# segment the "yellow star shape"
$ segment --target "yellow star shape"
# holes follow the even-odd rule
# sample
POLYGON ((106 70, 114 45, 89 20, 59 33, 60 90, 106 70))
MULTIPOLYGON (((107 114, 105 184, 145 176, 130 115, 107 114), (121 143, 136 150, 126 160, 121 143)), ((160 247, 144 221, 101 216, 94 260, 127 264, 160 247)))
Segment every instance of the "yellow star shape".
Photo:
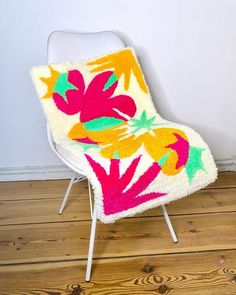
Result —
POLYGON ((114 73, 118 80, 123 74, 124 78, 124 86, 125 90, 128 90, 130 82, 130 77, 132 72, 133 73, 138 83, 140 88, 146 93, 148 93, 148 89, 144 79, 143 76, 142 72, 138 63, 131 49, 127 48, 119 52, 110 54, 104 57, 100 58, 97 59, 87 63, 87 65, 95 67, 91 70, 90 71, 91 73, 105 71, 103 70, 113 69, 114 73))
POLYGON ((45 78, 46 77, 40 77, 40 80, 46 84, 47 86, 47 91, 43 97, 40 98, 51 98, 53 93, 53 89, 56 82, 60 73, 52 68, 53 67, 49 66, 50 72, 50 76, 45 78))

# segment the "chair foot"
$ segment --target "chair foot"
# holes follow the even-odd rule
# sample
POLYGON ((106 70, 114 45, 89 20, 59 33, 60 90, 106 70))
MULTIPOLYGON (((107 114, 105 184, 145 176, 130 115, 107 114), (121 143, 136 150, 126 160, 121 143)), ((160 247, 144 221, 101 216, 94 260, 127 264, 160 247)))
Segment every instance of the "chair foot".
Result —
POLYGON ((91 274, 92 264, 93 254, 94 244, 96 228, 97 217, 96 216, 96 211, 94 207, 93 214, 91 229, 90 238, 89 247, 87 263, 86 273, 85 280, 87 282, 89 282, 91 278, 91 274))
POLYGON ((177 243, 178 241, 177 237, 171 222, 168 214, 166 209, 164 205, 161 206, 163 213, 163 214, 165 218, 166 222, 170 232, 174 243, 177 243))

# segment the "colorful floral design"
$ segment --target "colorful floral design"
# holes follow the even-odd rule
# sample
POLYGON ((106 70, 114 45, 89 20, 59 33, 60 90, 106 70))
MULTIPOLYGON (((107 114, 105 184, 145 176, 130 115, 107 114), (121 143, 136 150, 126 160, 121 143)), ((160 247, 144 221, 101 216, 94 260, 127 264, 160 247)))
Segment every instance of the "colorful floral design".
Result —
POLYGON ((162 164, 162 172, 168 175, 174 175, 180 172, 184 167, 188 159, 189 145, 186 134, 181 130, 173 128, 160 128, 147 130, 143 133, 139 135, 134 134, 134 132, 129 133, 129 122, 125 122, 115 127, 106 129, 99 132, 88 130, 85 124, 77 123, 71 130, 68 135, 70 138, 79 142, 85 138, 90 139, 92 145, 95 141, 101 149, 100 153, 104 157, 109 159, 116 158, 128 158, 138 151, 143 146, 144 146, 148 154, 157 162, 162 164))
POLYGON ((166 193, 162 193, 156 192, 151 193, 141 194, 148 186, 158 175, 161 169, 161 167, 155 162, 145 171, 143 173, 135 183, 133 183, 131 187, 126 190, 127 187, 132 180, 133 177, 141 158, 141 155, 133 160, 123 175, 120 175, 120 159, 110 159, 110 169, 108 174, 103 167, 88 155, 86 154, 86 158, 96 174, 102 188, 104 205, 104 213, 108 215, 120 212, 132 208, 150 200, 158 198, 162 196, 166 195, 166 193))
POLYGON ((136 107, 134 101, 131 97, 123 94, 115 96, 113 95, 118 83, 116 80, 110 87, 105 86, 111 75, 112 77, 113 72, 109 71, 104 72, 95 76, 86 89, 84 79, 79 70, 72 70, 68 72, 68 83, 66 79, 65 82, 61 87, 54 87, 59 90, 63 88, 64 93, 56 92, 53 93, 53 99, 59 110, 69 115, 73 115, 80 112, 80 121, 85 122, 99 118, 115 118, 124 121, 128 120, 126 116, 131 117, 136 113, 136 107), (71 84, 71 89, 63 85, 69 83, 71 84))
POLYGON ((84 158, 86 163, 84 167, 86 173, 90 174, 92 169, 94 175, 90 175, 93 182, 95 174, 102 192, 102 214, 98 217, 106 222, 109 216, 109 222, 116 220, 118 216, 127 216, 126 211, 137 213, 142 210, 141 205, 145 204, 144 208, 150 208, 151 204, 157 204, 171 201, 199 188, 198 176, 200 171, 205 175, 209 182, 216 177, 216 169, 211 155, 204 142, 187 129, 162 119, 158 114, 157 116, 149 103, 146 108, 145 99, 150 100, 148 89, 135 55, 132 50, 128 48, 85 63, 81 68, 77 65, 64 71, 59 71, 52 66, 46 67, 44 76, 37 76, 37 82, 43 89, 40 93, 47 89, 41 97, 45 108, 49 108, 48 99, 52 99, 54 107, 48 112, 49 120, 55 120, 61 116, 61 123, 64 124, 65 116, 55 115, 55 104, 57 110, 73 118, 73 125, 69 125, 69 134, 60 134, 60 127, 56 127, 60 138, 67 135, 70 148, 84 158), (174 176, 178 176, 184 185, 176 191, 177 197, 173 196, 172 192, 175 186, 174 176), (173 179, 173 184, 170 180, 167 185, 159 186, 159 178, 164 179, 173 179), (208 171, 206 164, 212 169, 211 175, 207 178, 208 171), (204 160, 208 155, 208 162, 204 160), (98 160, 94 157, 98 154, 98 160), (190 139, 195 136, 194 141, 190 139))

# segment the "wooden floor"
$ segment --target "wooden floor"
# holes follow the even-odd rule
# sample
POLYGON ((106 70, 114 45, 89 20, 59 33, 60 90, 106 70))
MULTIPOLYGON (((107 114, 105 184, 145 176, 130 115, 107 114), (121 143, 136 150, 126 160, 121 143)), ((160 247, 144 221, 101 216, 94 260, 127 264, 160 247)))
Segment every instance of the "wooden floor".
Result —
POLYGON ((61 294, 74 295, 84 294, 113 295, 131 294, 140 295, 158 294, 199 295, 231 295, 236 294, 236 173, 221 173, 218 181, 206 189, 198 192, 190 197, 169 204, 167 208, 179 240, 177 244, 173 243, 162 215, 159 209, 146 211, 144 214, 108 225, 104 225, 99 222, 97 228, 92 279, 90 283, 84 283, 86 260, 90 230, 90 222, 87 183, 83 182, 75 185, 63 215, 59 216, 57 211, 68 181, 36 181, 8 183, 0 183, 0 294, 8 295, 37 294, 57 295, 61 294))

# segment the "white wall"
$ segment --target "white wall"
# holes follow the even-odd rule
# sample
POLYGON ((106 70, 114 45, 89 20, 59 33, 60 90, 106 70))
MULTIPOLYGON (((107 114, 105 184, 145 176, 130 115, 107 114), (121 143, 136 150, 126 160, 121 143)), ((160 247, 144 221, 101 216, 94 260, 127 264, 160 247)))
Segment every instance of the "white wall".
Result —
POLYGON ((28 72, 32 66, 46 63, 46 46, 48 34, 55 30, 94 31, 107 30, 113 30, 119 33, 123 37, 127 44, 135 47, 139 55, 158 109, 162 115, 168 119, 187 124, 196 129, 209 144, 215 157, 221 164, 234 163, 236 168, 236 22, 236 0, 104 0, 96 1, 88 0, 84 1, 74 0, 0 0, 0 7, 1 15, 0 19, 1 41, 0 51, 1 61, 1 97, 0 118, 1 124, 0 169, 4 175, 7 170, 12 171, 16 168, 20 171, 26 167, 43 166, 44 171, 61 163, 51 152, 47 143, 45 129, 45 121, 38 101, 34 92, 28 72))

